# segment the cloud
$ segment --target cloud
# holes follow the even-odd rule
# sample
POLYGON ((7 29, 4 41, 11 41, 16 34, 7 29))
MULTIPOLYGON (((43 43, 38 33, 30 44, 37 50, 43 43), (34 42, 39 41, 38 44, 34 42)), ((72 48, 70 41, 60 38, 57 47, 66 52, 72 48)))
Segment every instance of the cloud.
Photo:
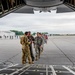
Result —
POLYGON ((29 30, 33 32, 38 32, 36 31, 45 32, 43 31, 47 32, 46 31, 50 33, 75 33, 75 14, 74 16, 75 12, 71 12, 69 13, 55 14, 56 13, 50 14, 52 13, 39 13, 35 14, 37 13, 33 14, 26 14, 12 13, 2 18, 0 18, 0 29, 3 30, 10 30, 15 29, 16 30, 20 30, 24 32, 25 31, 29 31, 29 30))

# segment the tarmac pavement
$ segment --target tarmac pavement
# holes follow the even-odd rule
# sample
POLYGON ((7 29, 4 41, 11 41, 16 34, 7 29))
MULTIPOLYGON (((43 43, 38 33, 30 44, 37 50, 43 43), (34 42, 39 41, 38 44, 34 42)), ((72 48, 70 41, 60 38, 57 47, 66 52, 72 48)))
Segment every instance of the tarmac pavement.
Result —
POLYGON ((75 43, 74 39, 75 41, 75 36, 51 36, 48 41, 46 45, 45 43, 44 51, 41 56, 40 60, 35 63, 45 64, 56 65, 74 65, 75 63, 75 43))
MULTIPOLYGON (((35 64, 41 64, 56 65, 75 65, 75 36, 50 36, 48 40, 47 44, 44 45, 44 50, 42 54, 41 55, 40 59, 37 61, 35 61, 35 64)), ((0 39, 0 63, 7 63, 5 64, 13 63, 18 64, 16 63, 21 64, 21 60, 22 52, 21 48, 20 41, 19 39, 11 39, 13 40, 7 39, 0 39)), ((33 47, 33 51, 35 55, 35 50, 33 47)))

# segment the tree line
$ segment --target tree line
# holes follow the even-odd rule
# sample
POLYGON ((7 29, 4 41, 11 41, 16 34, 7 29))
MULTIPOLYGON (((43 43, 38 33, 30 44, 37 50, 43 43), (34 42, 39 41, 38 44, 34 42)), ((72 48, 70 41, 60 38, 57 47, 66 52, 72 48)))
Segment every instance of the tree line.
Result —
POLYGON ((21 31, 14 30, 10 30, 10 31, 15 33, 17 35, 22 35, 25 34, 21 31))

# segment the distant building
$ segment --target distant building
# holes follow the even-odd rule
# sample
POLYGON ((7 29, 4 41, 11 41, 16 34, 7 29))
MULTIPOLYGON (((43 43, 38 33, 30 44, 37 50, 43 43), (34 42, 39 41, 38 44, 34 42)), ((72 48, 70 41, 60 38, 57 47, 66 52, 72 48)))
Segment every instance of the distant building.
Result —
POLYGON ((0 38, 6 38, 4 39, 9 38, 10 38, 10 39, 16 36, 14 32, 8 31, 0 31, 0 38))

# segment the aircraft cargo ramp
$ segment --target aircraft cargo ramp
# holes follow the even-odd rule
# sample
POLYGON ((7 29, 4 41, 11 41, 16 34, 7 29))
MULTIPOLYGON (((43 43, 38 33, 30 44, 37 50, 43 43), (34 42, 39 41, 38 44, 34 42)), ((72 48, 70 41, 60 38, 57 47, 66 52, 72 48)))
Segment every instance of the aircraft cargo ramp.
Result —
POLYGON ((16 64, 14 65, 12 65, 6 68, 4 68, 0 69, 0 75, 75 75, 75 67, 70 66, 66 66, 62 65, 63 66, 57 65, 59 66, 53 65, 48 65, 40 64, 34 65, 36 64, 30 65, 28 64, 24 65, 19 64, 21 65, 16 64))
MULTIPOLYGON (((75 43, 74 39, 75 41, 75 36, 52 36, 50 37, 49 38, 47 44, 44 45, 44 50, 39 60, 34 62, 34 64, 30 64, 32 65, 28 64, 22 65, 21 62, 21 46, 19 42, 19 39, 17 39, 9 40, 9 41, 7 45, 6 43, 8 40, 8 39, 3 40, 1 39, 0 38, 0 42, 1 40, 0 45, 3 45, 0 48, 0 61, 3 63, 0 63, 0 75, 75 75, 75 43), (14 46, 12 50, 11 45, 11 43, 14 46), (6 47, 8 48, 10 49, 6 49, 6 47)), ((34 56, 35 55, 35 51, 33 47, 34 56)))

